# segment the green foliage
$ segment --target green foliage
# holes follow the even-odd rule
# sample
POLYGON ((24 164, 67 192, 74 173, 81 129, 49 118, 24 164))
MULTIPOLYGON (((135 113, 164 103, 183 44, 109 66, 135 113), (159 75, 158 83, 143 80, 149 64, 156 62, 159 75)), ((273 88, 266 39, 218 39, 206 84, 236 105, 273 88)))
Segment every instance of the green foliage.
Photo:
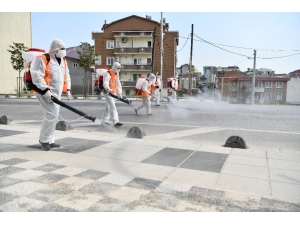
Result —
POLYGON ((83 68, 84 68, 85 74, 83 88, 84 86, 83 93, 84 97, 87 98, 87 81, 86 72, 90 67, 95 66, 95 63, 97 59, 97 56, 99 56, 99 54, 95 53, 94 48, 95 47, 86 42, 81 42, 81 45, 78 46, 81 48, 81 51, 77 51, 79 58, 79 66, 83 68))
POLYGON ((77 51, 79 58, 79 66, 83 68, 84 68, 85 71, 92 66, 94 66, 97 59, 97 56, 99 56, 99 54, 95 53, 94 48, 94 46, 91 46, 89 43, 85 42, 81 42, 81 45, 78 46, 81 48, 81 51, 77 51))
POLYGON ((23 52, 28 50, 28 46, 27 48, 23 43, 14 43, 13 41, 13 45, 9 45, 9 46, 11 49, 6 50, 11 53, 10 62, 11 60, 12 65, 15 70, 19 71, 19 74, 24 68, 24 64, 25 60, 22 58, 22 54, 23 52))

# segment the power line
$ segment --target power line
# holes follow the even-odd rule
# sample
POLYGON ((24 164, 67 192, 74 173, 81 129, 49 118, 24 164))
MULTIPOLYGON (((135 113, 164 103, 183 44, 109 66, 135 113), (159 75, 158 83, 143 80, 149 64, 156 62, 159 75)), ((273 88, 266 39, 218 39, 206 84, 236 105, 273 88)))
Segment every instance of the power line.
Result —
POLYGON ((273 57, 269 58, 262 57, 258 57, 256 58, 265 59, 269 59, 282 58, 288 57, 296 55, 299 55, 300 53, 295 53, 295 54, 284 56, 273 57))
POLYGON ((209 44, 213 46, 221 49, 228 52, 238 55, 243 56, 249 59, 251 58, 251 57, 241 54, 230 51, 223 48, 217 46, 201 38, 194 34, 194 36, 195 36, 200 39, 209 44))
MULTIPOLYGON (((246 49, 254 50, 254 49, 262 51, 300 51, 300 50, 280 50, 264 49, 259 49, 255 48, 243 47, 236 46, 223 44, 217 43, 212 43, 211 41, 211 44, 224 46, 229 47, 237 48, 246 49)), ((194 41, 207 42, 204 40, 196 40, 194 41)), ((190 39, 185 37, 179 36, 181 38, 188 39, 190 39)))

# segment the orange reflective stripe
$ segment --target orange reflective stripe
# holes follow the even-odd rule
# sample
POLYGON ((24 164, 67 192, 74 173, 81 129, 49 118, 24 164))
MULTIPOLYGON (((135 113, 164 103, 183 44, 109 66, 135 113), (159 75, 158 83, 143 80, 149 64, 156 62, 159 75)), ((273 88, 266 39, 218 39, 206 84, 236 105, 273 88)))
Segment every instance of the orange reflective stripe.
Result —
POLYGON ((66 64, 66 59, 64 58, 63 57, 64 63, 64 81, 63 88, 62 92, 67 92, 68 87, 67 84, 66 79, 67 81, 66 68, 67 65, 66 64))
MULTIPOLYGON (((147 92, 142 91, 141 96, 142 97, 146 97, 151 95, 147 94, 147 92)), ((151 92, 151 87, 147 81, 144 81, 148 83, 147 86, 147 90, 151 92)))
POLYGON ((116 83, 118 79, 117 75, 116 77, 115 74, 111 69, 107 71, 110 73, 111 77, 109 81, 109 85, 110 89, 112 89, 113 92, 116 93, 117 91, 117 87, 116 83))
POLYGON ((46 83, 48 86, 49 89, 50 85, 50 79, 51 75, 49 69, 50 64, 51 60, 51 56, 49 62, 47 60, 45 55, 43 55, 45 54, 41 55, 42 61, 43 59, 45 66, 46 64, 45 71, 46 76, 45 74, 44 79, 46 83))

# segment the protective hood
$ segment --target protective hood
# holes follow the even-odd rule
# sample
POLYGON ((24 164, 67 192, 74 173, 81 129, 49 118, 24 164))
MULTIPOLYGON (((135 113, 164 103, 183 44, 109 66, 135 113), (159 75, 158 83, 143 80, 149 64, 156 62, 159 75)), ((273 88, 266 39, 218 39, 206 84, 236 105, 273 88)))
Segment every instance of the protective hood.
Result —
POLYGON ((120 69, 121 65, 119 62, 114 62, 114 63, 111 69, 115 72, 119 72, 117 70, 118 66, 120 69))
POLYGON ((66 48, 64 42, 59 39, 54 39, 51 44, 49 52, 52 57, 55 57, 56 52, 61 48, 66 48))
POLYGON ((156 76, 152 73, 150 73, 148 78, 149 80, 153 80, 155 77, 156 76))

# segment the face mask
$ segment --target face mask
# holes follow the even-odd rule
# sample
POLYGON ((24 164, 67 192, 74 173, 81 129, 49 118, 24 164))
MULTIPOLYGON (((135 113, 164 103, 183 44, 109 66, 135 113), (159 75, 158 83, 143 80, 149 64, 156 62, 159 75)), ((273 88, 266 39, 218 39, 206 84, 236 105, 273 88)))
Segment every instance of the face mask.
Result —
POLYGON ((116 69, 115 72, 115 73, 119 73, 120 71, 120 69, 116 69))
POLYGON ((59 58, 63 58, 65 55, 65 50, 58 50, 57 54, 56 52, 56 57, 59 58))

